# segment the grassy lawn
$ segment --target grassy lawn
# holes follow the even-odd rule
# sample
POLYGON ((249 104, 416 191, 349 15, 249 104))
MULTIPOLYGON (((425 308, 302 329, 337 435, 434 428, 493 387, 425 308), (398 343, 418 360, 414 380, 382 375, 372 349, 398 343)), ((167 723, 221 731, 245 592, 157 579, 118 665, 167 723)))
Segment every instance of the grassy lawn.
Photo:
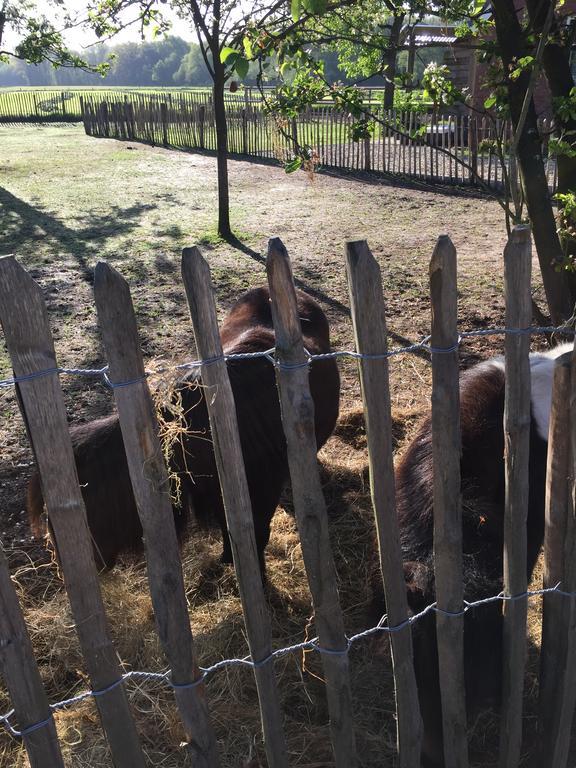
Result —
MULTIPOLYGON (((195 352, 179 264, 181 247, 200 243, 210 264, 220 314, 247 288, 264 284, 266 239, 279 234, 291 254, 297 284, 317 297, 330 319, 334 348, 353 347, 343 255, 345 239, 366 237, 381 266, 393 347, 421 338, 429 331, 428 266, 437 235, 448 231, 459 251, 461 328, 495 327, 503 322, 502 252, 507 233, 496 202, 447 190, 399 186, 381 180, 298 173, 288 176, 278 167, 235 160, 230 162, 231 218, 239 240, 234 247, 216 237, 216 166, 214 156, 171 151, 125 142, 91 139, 79 126, 0 128, 0 253, 13 253, 40 284, 48 306, 59 362, 66 366, 91 366, 103 363, 92 291, 92 268, 105 259, 125 276, 132 291, 145 357, 179 361, 194 358, 195 352)), ((85 689, 86 679, 60 579, 41 548, 32 542, 22 513, 31 458, 12 390, 2 390, 0 534, 10 557, 50 701, 56 701, 85 689), (30 564, 39 557, 42 569, 30 564)), ((366 450, 355 365, 344 361, 341 423, 320 456, 347 631, 351 633, 367 627, 373 550, 366 450)), ((183 557, 190 616, 202 664, 246 653, 240 605, 232 571, 218 563, 219 535, 194 531, 184 548, 183 557)), ((358 645, 351 656, 358 744, 365 768, 391 764, 395 733, 393 692, 387 642, 374 640, 358 645)), ((292 764, 308 768, 330 766, 326 708, 318 658, 286 657, 277 664, 292 764)), ((288 493, 276 516, 267 557, 275 648, 302 640, 312 611, 288 493)), ((134 565, 116 569, 102 580, 115 644, 126 669, 161 670, 165 663, 156 639, 144 571, 134 565)), ((224 768, 255 767, 263 755, 252 675, 236 667, 211 677, 207 692, 224 768)), ((144 685, 130 691, 149 765, 178 768, 187 764, 179 744, 182 737, 172 697, 166 690, 144 685)), ((390 370, 398 447, 413 429, 416 415, 429 407, 430 368, 427 360, 407 355, 393 358, 390 370)), ((100 734, 94 704, 89 701, 55 715, 68 765, 80 768, 106 768, 111 762, 100 734)), ((71 421, 86 420, 111 410, 112 395, 99 383, 67 379, 63 381, 71 421)), ((473 766, 493 766, 497 747, 497 722, 488 714, 473 727, 473 766)), ((464 365, 503 349, 500 337, 468 342, 461 351, 464 365)), ((27 764, 20 745, 0 731, 0 767, 24 768, 27 764)), ((11 374, 4 348, 0 352, 0 376, 11 374)), ((8 697, 0 687, 0 714, 9 709, 8 697)), ((537 701, 527 700, 527 713, 533 718, 537 701)), ((537 617, 534 613, 533 642, 537 642, 537 617)), ((534 663, 527 691, 533 690, 534 663)))

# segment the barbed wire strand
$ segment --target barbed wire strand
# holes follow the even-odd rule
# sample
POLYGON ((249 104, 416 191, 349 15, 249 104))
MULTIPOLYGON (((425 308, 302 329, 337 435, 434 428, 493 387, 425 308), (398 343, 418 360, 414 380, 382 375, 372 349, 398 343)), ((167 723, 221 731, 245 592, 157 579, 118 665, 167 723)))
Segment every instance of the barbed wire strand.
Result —
POLYGON ((109 377, 109 369, 107 365, 100 368, 89 369, 56 367, 23 375, 0 380, 0 389, 6 388, 51 374, 81 376, 101 378, 109 388, 120 388, 143 382, 148 377, 175 370, 192 370, 223 361, 262 358, 268 359, 276 368, 292 370, 308 366, 315 360, 336 359, 346 357, 359 360, 372 360, 385 359, 402 354, 416 353, 422 351, 432 354, 447 354, 456 351, 464 340, 468 338, 483 337, 495 335, 532 335, 543 334, 576 335, 576 329, 565 326, 540 326, 523 328, 500 328, 480 329, 472 331, 463 331, 454 345, 444 348, 434 347, 429 344, 431 338, 428 334, 418 342, 377 354, 362 353, 352 350, 342 350, 313 354, 304 348, 306 360, 301 363, 284 363, 274 358, 275 348, 251 353, 234 353, 201 360, 196 360, 175 365, 161 367, 152 371, 146 371, 143 376, 128 381, 112 382, 109 377))
MULTIPOLYGON (((96 698, 104 695, 130 680, 151 680, 167 685, 173 689, 194 688, 203 683, 207 677, 226 667, 241 666, 253 669, 259 668, 284 656, 299 651, 314 651, 322 654, 343 656, 349 653, 351 647, 360 640, 382 633, 387 634, 399 632, 419 621, 431 612, 441 613, 453 618, 463 616, 470 610, 500 601, 517 601, 550 594, 556 594, 565 598, 576 599, 576 592, 567 592, 561 589, 559 583, 553 587, 531 590, 512 596, 503 593, 473 601, 464 600, 464 607, 461 611, 451 612, 439 608, 435 602, 430 604, 398 625, 392 626, 386 625, 387 615, 385 614, 376 625, 346 638, 346 647, 342 649, 331 649, 320 646, 317 636, 312 639, 277 649, 263 659, 254 662, 251 657, 222 659, 208 667, 200 667, 200 676, 190 683, 177 683, 171 680, 171 671, 160 672, 130 671, 123 674, 119 679, 103 689, 94 691, 86 691, 49 705, 52 712, 69 707, 90 698, 96 698)), ((52 722, 52 715, 44 720, 17 731, 9 721, 16 712, 12 709, 0 717, 0 724, 15 738, 22 738, 52 722)))

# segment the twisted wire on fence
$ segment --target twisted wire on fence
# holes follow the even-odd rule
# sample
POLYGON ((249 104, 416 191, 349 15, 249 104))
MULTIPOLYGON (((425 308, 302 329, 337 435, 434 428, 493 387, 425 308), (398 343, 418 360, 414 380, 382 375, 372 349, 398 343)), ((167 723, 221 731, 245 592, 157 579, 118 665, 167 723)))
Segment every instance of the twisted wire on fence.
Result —
MULTIPOLYGON (((435 602, 428 605, 421 611, 395 626, 388 626, 383 623, 388 619, 385 614, 376 625, 346 638, 346 648, 337 650, 321 647, 317 638, 290 645, 276 650, 263 659, 255 661, 250 657, 222 659, 208 667, 200 667, 200 676, 191 683, 177 684, 171 681, 171 671, 162 672, 130 671, 124 674, 115 682, 103 689, 96 691, 85 691, 72 697, 50 704, 50 710, 56 711, 81 702, 91 697, 96 698, 106 694, 130 679, 151 680, 165 684, 174 689, 193 688, 204 682, 209 675, 226 667, 241 666, 253 669, 260 667, 288 654, 300 651, 314 651, 321 654, 346 655, 355 643, 370 636, 383 633, 388 634, 398 632, 417 622, 430 612, 441 613, 453 618, 462 616, 472 609, 499 601, 517 601, 552 593, 570 599, 576 598, 576 592, 565 592, 557 585, 553 587, 538 589, 511 596, 502 593, 471 602, 464 599, 464 608, 457 612, 451 612, 438 608, 435 602)), ((14 713, 13 709, 0 717, 0 723, 14 738, 21 738, 51 723, 51 716, 20 731, 11 725, 10 720, 14 713)))
MULTIPOLYGON (((200 676, 190 683, 178 684, 171 681, 171 671, 162 672, 131 671, 124 674, 112 684, 98 691, 87 691, 49 705, 52 712, 76 704, 88 698, 103 696, 129 679, 152 680, 163 683, 174 689, 195 687, 203 683, 208 676, 224 667, 242 666, 254 669, 262 666, 290 653, 301 651, 314 651, 324 654, 346 655, 355 642, 376 634, 398 632, 417 622, 430 612, 442 613, 451 617, 461 617, 471 609, 499 601, 516 601, 552 593, 571 599, 576 598, 576 592, 565 592, 558 583, 555 587, 538 589, 511 596, 501 593, 471 602, 464 599, 464 608, 457 612, 449 612, 437 607, 435 601, 396 626, 385 626, 386 614, 381 618, 377 625, 348 637, 345 649, 337 650, 321 647, 316 638, 278 649, 263 659, 254 661, 251 657, 223 659, 207 667, 200 667, 200 676)), ((464 340, 469 338, 511 334, 516 335, 554 334, 575 336, 576 330, 570 327, 539 326, 524 328, 494 328, 460 332, 456 345, 444 348, 430 346, 430 336, 425 336, 421 341, 378 354, 359 353, 353 350, 342 350, 312 355, 305 349, 306 360, 299 364, 284 364, 274 358, 275 348, 257 352, 223 355, 213 358, 193 361, 145 372, 144 376, 129 381, 111 382, 108 376, 108 366, 90 369, 54 367, 22 376, 0 380, 0 389, 6 388, 50 374, 76 375, 100 378, 111 388, 123 387, 144 381, 150 375, 156 375, 171 370, 190 370, 221 361, 260 358, 267 358, 276 368, 289 369, 308 366, 313 360, 347 358, 369 360, 390 358, 397 355, 425 351, 432 354, 450 353, 456 351, 464 340)), ((10 722, 14 709, 0 716, 0 723, 14 738, 21 738, 49 724, 52 717, 31 725, 20 731, 13 727, 10 722)))
POLYGON ((497 335, 532 335, 541 334, 576 335, 576 329, 566 326, 532 326, 527 328, 495 328, 466 331, 459 334, 457 343, 447 348, 432 347, 429 343, 431 337, 427 335, 421 341, 402 347, 395 348, 384 353, 374 354, 362 353, 352 350, 341 350, 324 353, 312 354, 305 349, 306 360, 298 364, 286 364, 274 358, 275 348, 256 352, 226 354, 208 359, 186 362, 172 366, 168 366, 145 372, 144 376, 127 381, 111 382, 108 376, 108 366, 92 369, 56 367, 21 376, 0 380, 0 389, 11 387, 17 384, 52 374, 73 375, 101 378, 109 388, 119 388, 142 382, 149 376, 156 375, 173 370, 191 370, 222 361, 258 358, 266 358, 278 369, 291 369, 305 367, 315 360, 335 359, 347 357, 359 360, 373 360, 390 358, 397 355, 424 351, 434 355, 455 352, 466 338, 470 338, 497 335))

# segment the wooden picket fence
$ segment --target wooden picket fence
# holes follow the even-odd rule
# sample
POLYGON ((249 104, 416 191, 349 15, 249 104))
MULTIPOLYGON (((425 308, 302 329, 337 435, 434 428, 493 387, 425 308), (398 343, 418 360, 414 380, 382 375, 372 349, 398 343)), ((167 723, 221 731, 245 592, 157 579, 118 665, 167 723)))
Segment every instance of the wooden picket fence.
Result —
MULTIPOLYGON (((82 118, 81 98, 87 94, 92 94, 94 98, 100 99, 121 100, 124 96, 133 99, 145 94, 149 96, 162 92, 162 99, 170 101, 176 94, 187 94, 188 100, 204 104, 211 99, 209 89, 176 89, 160 88, 155 91, 148 89, 139 90, 127 87, 92 87, 83 88, 73 87, 68 89, 56 88, 26 88, 22 89, 0 88, 0 124, 81 122, 82 118)), ((225 98, 227 103, 233 104, 247 99, 260 101, 260 97, 257 97, 248 89, 240 94, 226 93, 225 98)))
MULTIPOLYGON (((329 102, 319 103, 290 120, 279 123, 265 113, 261 99, 246 89, 243 96, 226 94, 226 107, 229 153, 282 161, 293 156, 294 141, 307 148, 311 158, 310 166, 382 173, 433 182, 481 186, 499 190, 505 186, 507 176, 513 186, 518 186, 518 172, 515 159, 507 152, 512 140, 511 122, 473 115, 456 115, 439 112, 424 114, 395 110, 385 110, 380 104, 371 104, 371 110, 378 120, 372 133, 356 141, 352 137, 353 116, 336 108, 329 102), (498 139, 503 147, 503 158, 498 157, 498 139)), ((92 136, 118 138, 187 150, 196 149, 216 151, 216 139, 213 99, 209 93, 183 92, 166 96, 136 93, 114 98, 85 95, 82 99, 82 117, 86 133, 92 136)), ((557 181, 556 161, 548 157, 545 166, 550 188, 555 192, 557 181)), ((552 127, 550 120, 540 120, 540 129, 544 138, 545 154, 552 127)))
MULTIPOLYGON (((101 724, 116 768, 139 768, 145 761, 108 627, 76 472, 48 316, 40 288, 12 256, 0 258, 0 317, 18 388, 20 405, 42 480, 45 501, 57 541, 63 576, 101 724)), ((170 501, 165 491, 168 480, 158 441, 156 417, 146 377, 129 287, 120 274, 104 262, 95 268, 95 301, 112 383, 120 422, 135 496, 145 536, 148 577, 157 629, 171 673, 174 694, 188 741, 188 751, 194 768, 216 768, 221 763, 210 715, 210 702, 198 667, 170 501)), ((290 259, 280 239, 270 240, 267 267, 276 339, 277 373, 295 509, 322 657, 334 760, 337 768, 359 766, 355 743, 348 650, 328 532, 328 520, 318 472, 313 413, 290 259)), ((367 431, 372 496, 389 625, 400 629, 390 633, 396 694, 398 766, 416 768, 420 765, 421 727, 412 655, 412 642, 395 505, 386 320, 380 270, 365 241, 347 244, 346 264, 367 431)), ((463 616, 447 616, 463 609, 458 413, 458 354, 456 252, 448 236, 440 237, 431 260, 432 348, 450 351, 432 353, 433 461, 444 470, 435 474, 437 625, 447 767, 468 765, 463 678, 463 616)), ((203 380, 218 395, 207 403, 250 653, 254 667, 267 760, 270 768, 286 768, 290 763, 283 731, 282 707, 271 652, 271 624, 261 580, 233 398, 221 345, 209 267, 197 248, 183 250, 182 273, 199 354, 203 380)), ((57 768, 64 765, 55 726, 4 554, 0 552, 0 670, 8 688, 32 767, 57 768)), ((545 552, 545 586, 561 582, 565 591, 576 592, 576 522, 571 508, 576 446, 576 368, 563 357, 557 366, 551 425, 545 552)), ((506 335, 507 369, 505 431, 508 448, 506 466, 508 487, 504 595, 523 595, 526 591, 525 499, 528 480, 529 399, 526 395, 529 335, 506 335)), ((542 768, 563 768, 566 764, 576 692, 576 600, 548 595, 544 606, 542 686, 542 768)), ((516 768, 520 759, 527 600, 504 601, 505 639, 502 766, 516 768)), ((530 324, 530 233, 528 227, 516 227, 505 250, 506 327, 525 328, 530 324)))

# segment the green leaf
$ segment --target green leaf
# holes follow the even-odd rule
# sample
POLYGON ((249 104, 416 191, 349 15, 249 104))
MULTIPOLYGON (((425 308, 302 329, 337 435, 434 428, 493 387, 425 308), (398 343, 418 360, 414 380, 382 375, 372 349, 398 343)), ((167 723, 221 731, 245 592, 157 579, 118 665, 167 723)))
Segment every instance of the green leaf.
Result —
POLYGON ((291 13, 293 21, 296 22, 299 20, 301 13, 301 0, 291 0, 291 13))
POLYGON ((306 10, 310 13, 316 15, 322 15, 327 12, 328 0, 302 0, 303 5, 306 10))
POLYGON ((253 58, 253 54, 252 43, 249 37, 245 36, 243 39, 243 44, 245 55, 247 59, 251 59, 253 58))
POLYGON ((233 48, 229 47, 224 47, 220 54, 220 59, 221 63, 227 62, 230 57, 234 55, 239 56, 239 51, 233 48))
POLYGON ((285 164, 285 172, 288 174, 292 173, 300 169, 302 165, 302 160, 300 157, 296 157, 290 162, 285 164))
POLYGON ((239 55, 235 62, 234 67, 236 72, 241 79, 243 79, 247 76, 249 69, 249 64, 248 60, 240 56, 239 55))
POLYGON ((491 95, 486 99, 484 103, 484 107, 485 109, 489 109, 493 107, 496 103, 497 102, 497 98, 495 95, 491 95))

